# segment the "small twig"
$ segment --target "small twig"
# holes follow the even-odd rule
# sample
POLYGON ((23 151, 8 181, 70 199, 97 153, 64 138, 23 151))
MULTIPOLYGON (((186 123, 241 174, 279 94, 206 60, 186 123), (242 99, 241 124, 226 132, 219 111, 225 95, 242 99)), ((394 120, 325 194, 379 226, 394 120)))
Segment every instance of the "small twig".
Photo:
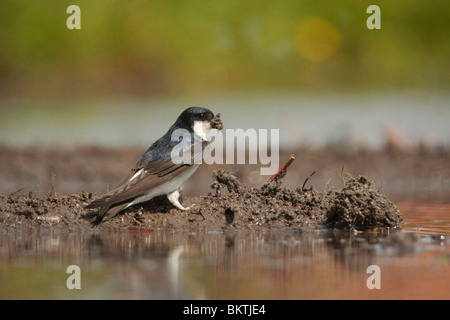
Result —
POLYGON ((343 166, 340 173, 340 177, 343 183, 344 183, 349 179, 353 179, 353 176, 349 173, 344 170, 344 166, 343 166))
POLYGON ((28 186, 24 187, 23 187, 19 189, 16 191, 15 191, 8 196, 13 196, 15 194, 29 187, 26 187, 28 186))
POLYGON ((378 190, 377 189, 377 193, 378 191, 379 193, 382 188, 383 185, 382 182, 378 190))
POLYGON ((330 182, 331 182, 331 178, 329 178, 324 188, 324 193, 326 193, 328 187, 330 182))
POLYGON ((305 190, 305 186, 308 180, 314 175, 316 171, 313 171, 305 180, 302 186, 302 191, 308 191, 312 189, 307 190, 306 188, 305 190))
POLYGON ((278 177, 281 173, 287 169, 295 159, 296 158, 292 155, 291 155, 289 160, 281 167, 280 167, 278 171, 268 179, 266 183, 271 181, 278 177))
POLYGON ((52 174, 52 186, 50 192, 50 194, 56 198, 58 198, 56 191, 56 186, 55 177, 56 175, 53 171, 52 174))
POLYGON ((340 173, 340 177, 343 182, 345 182, 344 173, 344 165, 343 165, 340 173))

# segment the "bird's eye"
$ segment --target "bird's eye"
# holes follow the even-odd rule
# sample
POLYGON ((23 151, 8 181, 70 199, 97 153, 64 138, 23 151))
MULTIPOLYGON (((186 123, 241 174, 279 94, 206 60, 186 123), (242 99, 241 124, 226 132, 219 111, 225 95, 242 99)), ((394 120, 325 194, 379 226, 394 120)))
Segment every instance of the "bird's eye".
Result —
POLYGON ((201 113, 200 115, 199 113, 199 118, 201 119, 205 119, 206 114, 205 113, 201 113))

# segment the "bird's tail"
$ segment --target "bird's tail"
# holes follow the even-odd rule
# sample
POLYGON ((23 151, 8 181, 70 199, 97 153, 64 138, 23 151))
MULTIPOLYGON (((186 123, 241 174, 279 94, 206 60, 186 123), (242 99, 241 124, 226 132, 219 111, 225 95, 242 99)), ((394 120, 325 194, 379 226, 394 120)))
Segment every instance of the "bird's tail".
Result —
POLYGON ((127 207, 128 203, 122 203, 124 204, 119 204, 112 207, 109 207, 104 209, 102 208, 99 212, 99 218, 100 218, 102 222, 107 221, 113 218, 123 210, 127 207))
POLYGON ((126 208, 128 204, 128 202, 116 204, 117 205, 109 205, 106 203, 104 198, 101 198, 94 201, 85 207, 85 209, 94 209, 99 208, 97 215, 98 223, 107 221, 111 219, 116 216, 119 212, 126 208))

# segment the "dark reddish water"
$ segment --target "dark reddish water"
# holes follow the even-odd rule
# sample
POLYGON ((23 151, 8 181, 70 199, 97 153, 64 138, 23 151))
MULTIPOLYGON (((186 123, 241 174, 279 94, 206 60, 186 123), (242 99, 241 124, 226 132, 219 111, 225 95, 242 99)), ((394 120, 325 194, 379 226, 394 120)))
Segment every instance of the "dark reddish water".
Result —
POLYGON ((401 212, 403 213, 405 222, 402 227, 406 230, 415 232, 421 235, 436 235, 440 234, 450 236, 450 204, 431 204, 409 203, 400 203, 398 206, 401 212))
POLYGON ((3 232, 0 236, 0 299, 217 299, 450 299, 450 205, 399 203, 404 219, 403 230, 382 234, 374 232, 364 233, 332 232, 323 230, 314 232, 282 232, 278 231, 256 232, 236 231, 232 232, 212 231, 190 232, 155 231, 143 233, 124 232, 99 234, 88 232, 84 234, 57 230, 43 234, 11 234, 3 232), (69 265, 79 265, 81 289, 68 289, 66 283, 70 274, 66 272, 69 265), (369 289, 368 284, 380 284, 380 289, 369 289), (376 265, 378 272, 373 273, 367 268, 376 265))

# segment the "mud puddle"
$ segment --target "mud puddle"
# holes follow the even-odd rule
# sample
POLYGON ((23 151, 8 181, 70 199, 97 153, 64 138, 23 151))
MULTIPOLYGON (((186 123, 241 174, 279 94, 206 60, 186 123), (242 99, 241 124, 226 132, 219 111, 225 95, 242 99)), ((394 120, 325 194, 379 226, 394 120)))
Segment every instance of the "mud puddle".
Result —
POLYGON ((399 230, 385 234, 371 231, 357 233, 325 230, 308 231, 250 230, 142 230, 86 230, 82 232, 72 232, 66 229, 34 230, 29 233, 11 233, 0 235, 0 265, 0 299, 269 299, 449 299, 447 284, 450 282, 448 241, 431 241, 427 238, 418 237, 413 233, 399 230), (80 290, 69 290, 65 284, 68 278, 67 267, 77 265, 81 273, 80 290), (367 272, 369 266, 379 266, 381 273, 381 289, 368 289, 367 281, 371 274, 367 272))

